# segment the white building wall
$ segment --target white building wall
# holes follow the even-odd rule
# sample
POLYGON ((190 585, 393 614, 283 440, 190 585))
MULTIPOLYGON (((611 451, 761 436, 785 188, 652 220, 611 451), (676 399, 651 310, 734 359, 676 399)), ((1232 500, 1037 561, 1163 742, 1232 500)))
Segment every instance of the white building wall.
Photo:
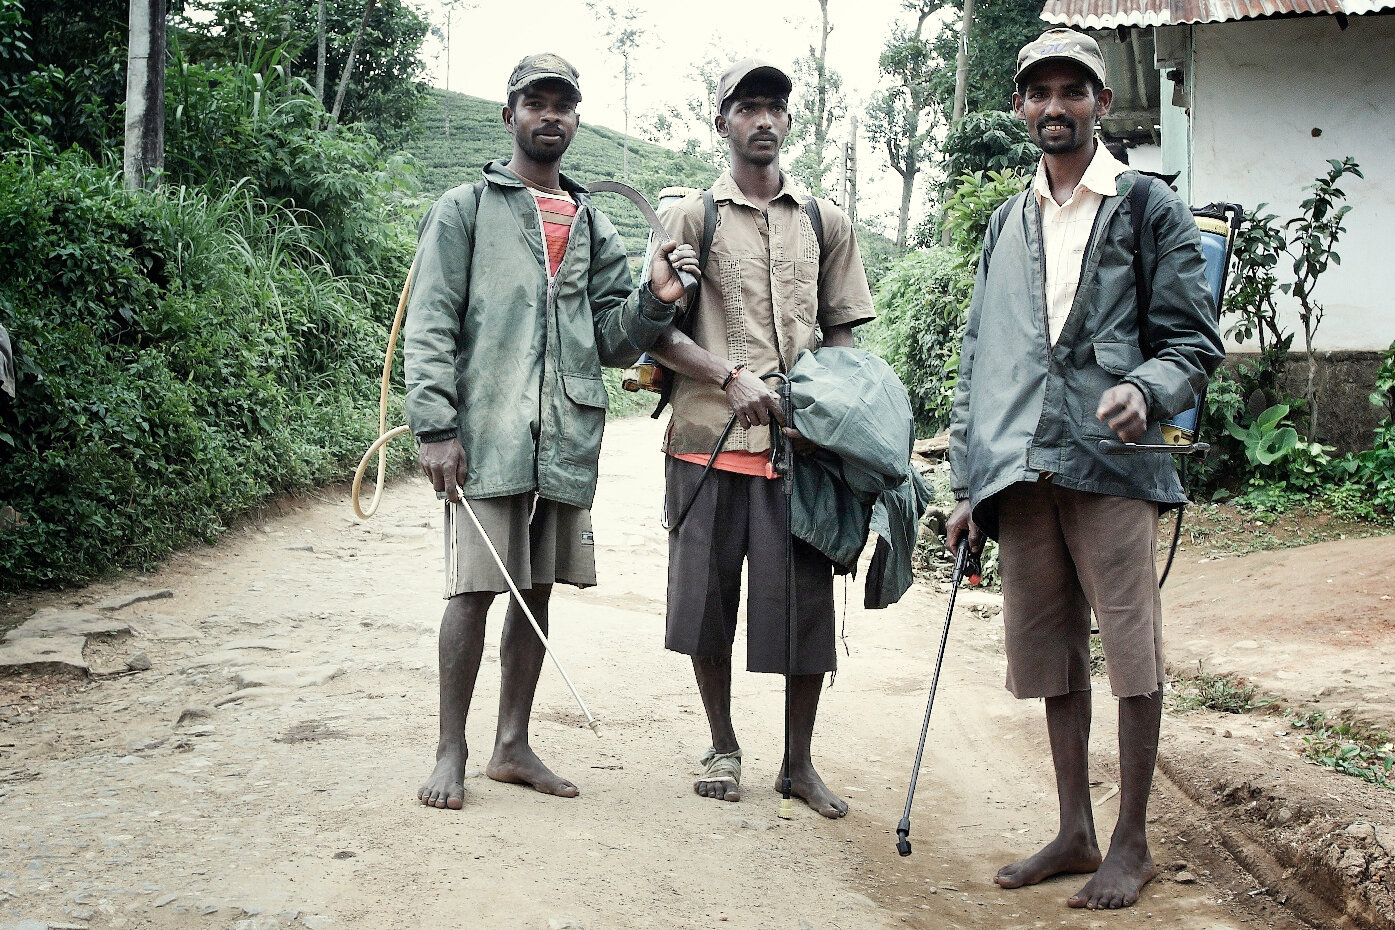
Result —
MULTIPOLYGON (((1355 157, 1366 179, 1351 178, 1341 185, 1353 207, 1337 249, 1342 264, 1329 267, 1313 296, 1327 308, 1314 347, 1326 350, 1383 350, 1395 340, 1395 50, 1395 16, 1351 16, 1344 32, 1332 15, 1201 25, 1194 27, 1191 204, 1225 200, 1252 208, 1263 202, 1281 221, 1296 215, 1306 185, 1328 169, 1327 158, 1355 157)), ((1302 328, 1291 302, 1283 306, 1298 349, 1302 349, 1302 328)))

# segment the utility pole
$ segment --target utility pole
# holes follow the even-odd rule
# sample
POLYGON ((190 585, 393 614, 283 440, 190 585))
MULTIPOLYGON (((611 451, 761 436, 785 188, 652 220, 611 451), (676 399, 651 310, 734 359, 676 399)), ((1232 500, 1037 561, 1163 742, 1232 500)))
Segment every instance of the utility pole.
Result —
POLYGON ((843 207, 851 222, 855 225, 857 217, 857 116, 854 114, 849 117, 850 128, 848 141, 845 147, 843 182, 843 207))
MULTIPOLYGON (((452 22, 453 12, 458 0, 446 3, 447 18, 446 47, 445 89, 448 95, 450 90, 451 54, 452 22)), ((445 102, 444 111, 444 135, 448 139, 450 135, 450 101, 448 96, 445 102)))
POLYGON ((165 24, 166 0, 130 0, 126 108, 123 162, 125 188, 143 189, 156 185, 163 168, 164 140, 164 106, 166 35, 165 24))

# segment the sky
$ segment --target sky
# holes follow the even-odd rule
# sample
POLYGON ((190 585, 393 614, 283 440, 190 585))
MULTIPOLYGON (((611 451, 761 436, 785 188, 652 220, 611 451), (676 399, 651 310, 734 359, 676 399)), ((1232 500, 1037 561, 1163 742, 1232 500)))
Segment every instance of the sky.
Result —
MULTIPOLYGON (((449 74, 443 41, 430 36, 423 50, 430 84, 487 99, 502 100, 508 75, 522 56, 539 51, 556 51, 578 68, 584 98, 581 109, 582 122, 624 129, 622 62, 609 50, 602 20, 580 0, 536 0, 530 4, 493 0, 459 0, 450 17, 451 47, 449 74)), ((638 116, 696 95, 701 88, 692 67, 707 58, 759 56, 786 70, 817 41, 820 14, 817 0, 607 0, 618 9, 635 9, 645 35, 633 58, 630 88, 630 133, 639 137, 638 116)), ((827 51, 828 65, 841 74, 851 111, 860 113, 878 86, 877 59, 893 23, 908 19, 897 0, 829 0, 829 17, 833 27, 827 51)), ((899 207, 900 179, 887 165, 884 152, 873 149, 863 133, 858 142, 860 217, 895 232, 894 212, 899 207)), ((446 0, 418 0, 414 3, 444 35, 447 23, 446 0)), ((918 194, 912 209, 912 221, 925 211, 923 199, 918 194)), ((846 140, 846 127, 834 130, 839 140, 846 140)))

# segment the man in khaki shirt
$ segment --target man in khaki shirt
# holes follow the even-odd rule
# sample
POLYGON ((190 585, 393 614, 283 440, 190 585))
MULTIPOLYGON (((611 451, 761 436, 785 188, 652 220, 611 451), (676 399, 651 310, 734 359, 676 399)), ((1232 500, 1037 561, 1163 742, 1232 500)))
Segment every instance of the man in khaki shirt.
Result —
MULTIPOLYGON (((827 818, 843 817, 848 805, 828 789, 811 762, 810 746, 824 674, 835 669, 832 563, 811 546, 794 539, 796 655, 786 657, 787 609, 784 584, 788 533, 786 502, 770 462, 771 428, 778 428, 779 403, 763 375, 790 370, 800 353, 824 345, 853 345, 852 326, 873 318, 871 298, 850 220, 835 205, 814 201, 823 228, 822 247, 806 207, 810 195, 794 190, 779 168, 779 150, 793 123, 787 106, 793 83, 778 67, 746 58, 725 73, 718 85, 716 129, 729 145, 732 166, 711 188, 719 219, 686 334, 671 326, 650 352, 678 374, 671 399, 673 411, 666 434, 666 510, 671 519, 687 515, 670 533, 666 647, 691 656, 713 739, 694 790, 701 796, 728 801, 740 800, 741 752, 731 719, 732 644, 735 633, 743 562, 749 564, 747 670, 789 675, 791 718, 789 757, 791 792, 827 818), (731 416, 736 421, 705 481, 702 472, 731 416)), ((694 194, 665 211, 665 227, 681 241, 701 242, 704 223, 703 196, 694 194)))

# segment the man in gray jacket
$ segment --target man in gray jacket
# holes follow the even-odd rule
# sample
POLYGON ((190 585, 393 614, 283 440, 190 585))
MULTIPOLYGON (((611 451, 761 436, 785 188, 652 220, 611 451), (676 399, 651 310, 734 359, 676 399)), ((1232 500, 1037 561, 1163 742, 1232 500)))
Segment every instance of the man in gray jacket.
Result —
MULTIPOLYGON (((590 513, 607 402, 600 366, 629 366, 670 323, 683 290, 672 265, 697 271, 693 248, 664 242, 647 285, 633 289, 624 247, 611 221, 592 208, 582 189, 559 171, 560 160, 578 130, 580 93, 576 69, 555 54, 523 58, 509 79, 503 122, 513 138, 512 158, 485 166, 483 181, 454 188, 437 201, 422 224, 404 340, 408 420, 420 443, 420 465, 436 491, 446 495, 446 606, 439 635, 440 730, 435 769, 417 793, 423 805, 460 809, 466 760, 465 722, 481 660, 487 610, 508 585, 459 501, 467 497, 542 629, 546 630, 552 583, 596 584, 590 513)), ((574 798, 579 789, 541 763, 529 744, 528 723, 545 650, 517 603, 510 604, 502 631, 500 705, 494 752, 484 772, 495 780, 525 784, 547 794, 574 798)))
POLYGON ((1156 757, 1162 706, 1161 608, 1154 559, 1159 511, 1186 500, 1169 455, 1104 455, 1098 445, 1103 438, 1160 443, 1159 420, 1188 408, 1224 354, 1206 285, 1198 231, 1188 209, 1168 187, 1127 169, 1100 145, 1093 129, 1112 101, 1098 45, 1085 34, 1056 28, 1020 50, 1013 108, 1044 153, 1030 189, 999 208, 989 224, 967 324, 950 433, 955 507, 947 533, 951 549, 966 535, 977 550, 985 533, 999 541, 1009 690, 1018 698, 1044 698, 1060 808, 1059 835, 1036 855, 1001 868, 994 881, 1013 889, 1062 873, 1095 873, 1068 902, 1071 907, 1114 908, 1131 906, 1155 872, 1146 837, 1146 811, 1156 757), (1094 610, 1119 715, 1120 813, 1106 856, 1102 858, 1094 830, 1087 763, 1091 708, 1088 636, 1094 610), (1142 183, 1147 196, 1129 196, 1142 183))

